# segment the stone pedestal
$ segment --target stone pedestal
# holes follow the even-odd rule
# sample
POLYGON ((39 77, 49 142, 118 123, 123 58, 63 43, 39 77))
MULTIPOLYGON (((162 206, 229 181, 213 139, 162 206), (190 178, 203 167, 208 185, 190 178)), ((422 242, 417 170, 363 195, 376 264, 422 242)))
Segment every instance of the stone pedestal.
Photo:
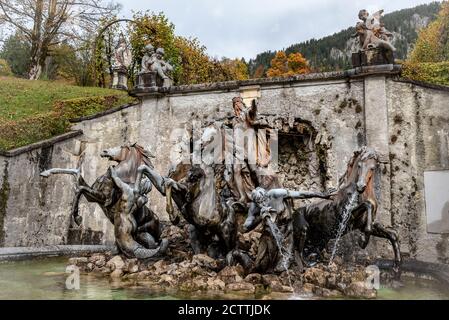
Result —
POLYGON ((149 71, 151 72, 139 73, 137 76, 137 88, 141 89, 144 88, 155 88, 168 87, 172 86, 172 82, 170 78, 165 79, 165 81, 158 76, 156 71, 149 71))
POLYGON ((138 89, 159 88, 166 88, 170 87, 174 84, 173 83, 172 79, 169 78, 163 79, 159 76, 158 75, 156 71, 148 71, 150 72, 140 73, 138 74, 136 84, 137 82, 136 88, 138 89))
POLYGON ((366 50, 357 52, 352 54, 352 61, 353 67, 357 67, 377 65, 394 64, 394 59, 393 52, 386 50, 378 48, 374 48, 366 50))
POLYGON ((114 89, 124 90, 128 90, 128 73, 127 69, 123 67, 118 67, 120 68, 114 68, 113 71, 113 76, 111 88, 114 89))
POLYGON ((152 71, 151 72, 143 73, 138 74, 136 83, 136 87, 140 89, 147 88, 153 88, 162 87, 163 85, 163 80, 158 77, 156 72, 152 71))

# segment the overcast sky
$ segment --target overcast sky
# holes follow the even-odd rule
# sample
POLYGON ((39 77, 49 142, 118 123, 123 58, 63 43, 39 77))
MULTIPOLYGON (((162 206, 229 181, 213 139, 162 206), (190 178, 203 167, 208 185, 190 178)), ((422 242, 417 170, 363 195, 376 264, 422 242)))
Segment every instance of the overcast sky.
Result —
POLYGON ((293 44, 313 38, 318 38, 335 33, 356 23, 358 11, 363 8, 373 11, 384 9, 386 13, 404 8, 408 8, 432 1, 405 0, 269 0, 115 0, 123 4, 122 16, 131 17, 132 11, 147 10, 158 12, 163 11, 170 20, 176 27, 176 34, 188 37, 197 37, 202 44, 206 46, 210 55, 217 57, 242 57, 249 59, 264 51, 281 49, 293 44))

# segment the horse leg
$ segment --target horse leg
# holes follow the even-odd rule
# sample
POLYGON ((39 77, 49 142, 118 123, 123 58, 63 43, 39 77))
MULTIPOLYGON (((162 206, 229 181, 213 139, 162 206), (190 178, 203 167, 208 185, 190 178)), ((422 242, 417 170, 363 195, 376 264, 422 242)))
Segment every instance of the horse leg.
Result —
POLYGON ((370 233, 372 232, 372 228, 374 212, 374 207, 372 203, 368 201, 365 205, 366 207, 366 222, 364 230, 364 232, 369 234, 370 233))
POLYGON ((101 193, 87 186, 81 186, 76 193, 75 196, 72 206, 71 215, 72 215, 74 219, 76 224, 79 226, 82 222, 82 218, 79 214, 79 202, 82 195, 84 195, 88 202, 93 202, 100 203, 104 202, 104 195, 101 193))
POLYGON ((138 169, 136 181, 136 186, 140 186, 141 181, 144 175, 149 178, 151 182, 162 195, 165 196, 165 187, 164 183, 165 181, 163 177, 157 172, 153 169, 145 165, 141 165, 138 169))
POLYGON ((237 229, 235 223, 235 211, 233 207, 231 201, 227 201, 224 206, 224 210, 227 214, 226 220, 221 223, 221 230, 220 234, 224 243, 226 247, 226 253, 235 248, 237 241, 236 242, 237 233, 237 229))
POLYGON ((299 213, 295 215, 294 220, 294 229, 293 236, 294 234, 295 252, 295 260, 299 267, 302 272, 305 266, 307 264, 304 258, 304 250, 309 226, 307 222, 304 217, 304 213, 300 211, 299 213))
POLYGON ((254 262, 248 254, 239 249, 234 249, 228 253, 226 257, 227 263, 229 266, 238 264, 242 265, 243 268, 246 274, 247 274, 251 273, 254 269, 254 262))
POLYGON ((375 236, 382 238, 388 239, 392 245, 395 257, 395 260, 393 266, 393 271, 398 274, 399 274, 401 262, 401 257, 399 241, 398 235, 396 231, 394 230, 388 229, 377 222, 376 221, 373 225, 372 235, 375 236))
POLYGON ((190 224, 188 228, 189 235, 191 246, 195 254, 200 254, 201 252, 201 248, 202 248, 201 244, 199 240, 199 235, 198 231, 194 225, 190 224))

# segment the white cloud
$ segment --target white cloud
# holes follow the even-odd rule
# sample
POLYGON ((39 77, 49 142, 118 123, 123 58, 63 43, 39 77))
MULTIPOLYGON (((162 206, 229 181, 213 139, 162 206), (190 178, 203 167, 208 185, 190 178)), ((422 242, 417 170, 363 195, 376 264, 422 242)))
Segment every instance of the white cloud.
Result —
POLYGON ((130 16, 131 10, 151 10, 157 12, 163 11, 175 25, 177 34, 196 37, 208 48, 208 53, 213 56, 244 57, 248 59, 263 51, 281 49, 293 44, 313 38, 319 38, 356 24, 358 11, 363 8, 373 11, 384 8, 386 13, 432 1, 414 0, 307 0, 213 0, 163 0, 116 0, 123 4, 123 15, 130 16))

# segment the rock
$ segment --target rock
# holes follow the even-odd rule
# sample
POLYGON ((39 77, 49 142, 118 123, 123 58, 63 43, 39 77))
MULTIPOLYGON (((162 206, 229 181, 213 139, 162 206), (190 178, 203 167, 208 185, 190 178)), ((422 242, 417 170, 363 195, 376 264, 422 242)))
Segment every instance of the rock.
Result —
POLYGON ((86 271, 90 272, 93 271, 94 267, 94 264, 90 262, 89 262, 86 267, 86 271))
POLYGON ((272 287, 271 285, 271 291, 273 292, 288 293, 292 293, 294 291, 292 287, 283 285, 281 284, 274 283, 272 287))
POLYGON ((191 269, 191 271, 192 275, 196 275, 207 276, 209 275, 209 271, 198 266, 196 266, 191 269))
POLYGON ((229 291, 237 291, 243 293, 249 293, 253 294, 254 293, 256 288, 255 287, 253 284, 246 282, 241 281, 241 282, 234 283, 230 283, 226 285, 226 290, 229 291))
POLYGON ((172 263, 164 268, 163 270, 165 270, 165 273, 176 276, 182 273, 182 271, 178 269, 178 264, 174 263, 172 263))
POLYGON ((118 269, 122 270, 124 268, 125 264, 121 257, 122 256, 116 255, 106 263, 106 267, 107 267, 112 271, 114 271, 118 269))
POLYGON ((200 267, 208 268, 209 269, 213 270, 217 270, 218 265, 216 260, 212 258, 207 255, 203 254, 196 254, 198 255, 194 255, 192 259, 192 264, 194 264, 200 267))
POLYGON ((276 275, 271 274, 267 274, 262 276, 262 280, 263 284, 269 287, 272 292, 293 292, 293 290, 290 286, 286 286, 282 284, 281 279, 276 275))
POLYGON ((207 290, 208 289, 208 285, 207 281, 208 281, 207 277, 199 276, 196 277, 190 280, 180 282, 179 285, 179 289, 183 291, 193 292, 194 291, 203 290, 207 290))
POLYGON ((208 285, 207 282, 208 278, 203 276, 198 276, 193 279, 192 280, 192 285, 194 289, 194 291, 201 290, 206 290, 208 289, 208 285))
POLYGON ((146 270, 142 271, 141 271, 137 273, 137 279, 140 280, 146 279, 150 277, 151 273, 150 271, 146 270))
POLYGON ((106 260, 105 256, 104 255, 99 253, 96 253, 94 254, 88 258, 88 261, 94 263, 95 265, 97 261, 106 260))
POLYGON ((304 274, 304 280, 309 283, 311 283, 320 287, 325 287, 327 282, 326 278, 327 272, 326 272, 317 267, 307 268, 304 274))
POLYGON ((292 165, 293 165, 297 163, 297 160, 295 154, 292 154, 289 158, 288 163, 292 165))
POLYGON ((264 274, 266 275, 262 275, 262 280, 263 284, 267 286, 271 286, 274 283, 280 283, 280 280, 278 276, 273 274, 264 274))
POLYGON ((314 285, 310 283, 305 283, 302 288, 302 291, 306 293, 313 293, 314 291, 315 285, 314 285))
POLYGON ((366 287, 365 282, 359 281, 351 283, 344 291, 344 294, 349 297, 366 298, 376 298, 377 294, 377 293, 374 289, 370 289, 366 287))
POLYGON ((225 282, 219 279, 215 278, 210 278, 207 280, 207 284, 208 290, 215 291, 221 291, 225 290, 226 285, 225 282))
POLYGON ((342 266, 343 264, 343 259, 339 256, 335 256, 333 262, 334 263, 338 266, 342 266))
POLYGON ((337 287, 338 282, 338 278, 337 274, 330 274, 327 278, 327 280, 326 287, 330 289, 336 289, 337 287))
POLYGON ((236 266, 228 266, 221 270, 218 274, 218 278, 225 282, 227 284, 232 283, 239 282, 243 280, 242 278, 244 271, 242 266, 238 265, 236 266))
POLYGON ((138 277, 138 273, 130 273, 125 275, 124 274, 123 279, 128 280, 136 280, 138 277))
POLYGON ((120 267, 119 269, 115 269, 110 275, 111 278, 116 279, 120 279, 123 275, 123 271, 120 267))
POLYGON ((86 257, 71 257, 73 258, 69 258, 68 263, 70 265, 74 265, 79 266, 84 265, 88 263, 88 258, 86 257))
POLYGON ((244 280, 249 283, 254 284, 260 284, 262 281, 262 275, 258 273, 253 273, 248 275, 247 275, 244 280))
POLYGON ((157 262, 152 265, 152 269, 154 270, 154 274, 159 275, 165 273, 167 270, 167 265, 165 261, 163 260, 158 260, 157 262))
POLYGON ((100 268, 104 267, 106 264, 106 258, 103 256, 102 255, 99 259, 95 260, 95 265, 100 268))
POLYGON ((161 274, 163 275, 160 275, 160 280, 159 278, 158 284, 163 285, 174 286, 176 283, 176 281, 173 276, 165 274, 161 274))
POLYGON ((337 290, 331 290, 324 288, 322 290, 322 296, 328 298, 334 298, 341 297, 342 294, 337 290))
POLYGON ((127 260, 123 269, 127 272, 130 273, 136 273, 139 271, 138 260, 136 259, 130 259, 128 260, 127 260))
POLYGON ((334 273, 338 272, 338 267, 336 263, 335 262, 331 262, 327 267, 327 271, 328 271, 332 273, 334 273))

